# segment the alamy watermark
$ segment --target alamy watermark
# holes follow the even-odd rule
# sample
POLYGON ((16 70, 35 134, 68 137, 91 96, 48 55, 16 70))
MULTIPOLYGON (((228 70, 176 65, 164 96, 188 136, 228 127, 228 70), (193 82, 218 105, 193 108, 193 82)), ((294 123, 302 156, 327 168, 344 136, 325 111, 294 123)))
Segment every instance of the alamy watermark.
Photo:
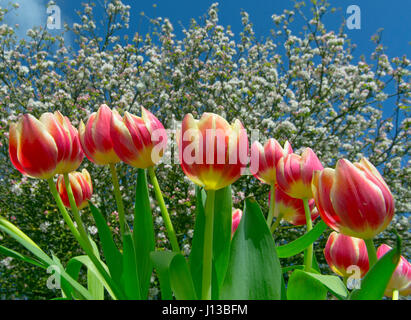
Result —
POLYGON ((347 19, 346 21, 346 25, 349 30, 358 29, 358 30, 361 29, 361 10, 359 6, 357 5, 351 5, 347 7, 346 13, 350 15, 347 19))
POLYGON ((61 10, 59 6, 54 4, 47 7, 47 28, 50 30, 56 30, 61 29, 61 10))

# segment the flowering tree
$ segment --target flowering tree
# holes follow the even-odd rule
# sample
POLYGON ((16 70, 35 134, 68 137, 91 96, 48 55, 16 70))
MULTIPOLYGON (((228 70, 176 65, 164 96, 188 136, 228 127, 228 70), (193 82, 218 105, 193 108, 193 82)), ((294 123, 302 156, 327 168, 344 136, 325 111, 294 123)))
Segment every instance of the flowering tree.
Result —
MULTIPOLYGON (((271 36, 262 41, 257 40, 247 13, 241 12, 243 31, 236 37, 230 29, 218 24, 218 4, 211 5, 203 22, 192 21, 179 40, 169 19, 148 19, 152 27, 150 34, 127 35, 130 7, 117 0, 105 4, 102 30, 98 30, 93 4, 85 4, 79 14, 80 22, 64 28, 74 36, 74 48, 65 43, 63 35, 53 36, 44 28, 29 29, 26 39, 18 39, 13 28, 5 24, 0 25, 0 114, 1 178, 0 191, 1 213, 13 219, 26 231, 37 235, 36 241, 46 241, 44 231, 62 228, 59 224, 60 218, 46 213, 56 210, 45 190, 48 186, 40 181, 30 182, 13 169, 8 159, 8 127, 21 113, 31 113, 37 116, 44 112, 58 110, 71 119, 74 126, 78 127, 80 119, 85 119, 102 104, 124 111, 137 113, 142 105, 156 114, 165 127, 175 129, 185 114, 190 113, 196 118, 204 112, 213 112, 224 116, 230 122, 237 118, 248 128, 258 129, 261 142, 272 136, 282 142, 288 140, 298 153, 303 146, 311 146, 324 166, 332 166, 342 157, 357 160, 365 156, 381 171, 395 198, 396 221, 405 241, 409 241, 408 220, 400 214, 410 212, 411 195, 409 183, 410 169, 410 121, 408 108, 411 92, 410 61, 406 56, 390 58, 385 54, 378 34, 374 37, 375 49, 369 60, 362 58, 358 61, 352 52, 353 47, 342 28, 339 32, 327 31, 321 19, 334 10, 324 0, 313 6, 309 18, 301 3, 281 14, 272 16, 273 26, 271 36), (294 15, 300 15, 307 23, 302 35, 292 30, 294 15), (392 115, 383 118, 383 105, 392 107, 392 115)), ((177 236, 188 254, 190 248, 193 221, 194 187, 179 169, 174 171, 176 146, 172 134, 166 162, 157 170, 167 206, 176 225, 177 236)), ((82 165, 90 171, 95 189, 101 190, 92 199, 113 221, 117 218, 107 168, 84 161, 82 165)), ((253 194, 264 208, 268 208, 268 188, 246 175, 233 185, 234 206, 239 207, 245 196, 253 194)), ((126 218, 132 219, 133 188, 125 188, 135 180, 135 171, 121 164, 119 174, 125 197, 126 218)), ((167 244, 164 223, 157 208, 154 212, 158 242, 167 244)), ((293 233, 277 232, 277 242, 288 241, 299 235, 299 229, 292 227, 293 233)), ((64 250, 77 252, 78 248, 65 237, 64 250)), ((4 19, 9 10, 1 8, 0 24, 4 19)), ((52 246, 62 246, 60 238, 52 246)))

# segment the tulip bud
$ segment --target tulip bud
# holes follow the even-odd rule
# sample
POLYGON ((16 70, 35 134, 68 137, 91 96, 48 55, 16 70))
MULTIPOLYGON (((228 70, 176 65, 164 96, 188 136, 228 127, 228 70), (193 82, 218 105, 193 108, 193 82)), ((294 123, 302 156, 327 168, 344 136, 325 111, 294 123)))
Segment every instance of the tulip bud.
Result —
POLYGON ((394 211, 394 202, 393 197, 388 187, 375 167, 364 158, 358 163, 352 163, 344 159, 340 159, 337 163, 335 170, 327 168, 320 172, 316 172, 313 178, 312 188, 316 205, 324 222, 335 231, 351 236, 364 239, 371 239, 376 235, 384 230, 389 224, 393 217, 394 211))
POLYGON ((39 120, 30 114, 26 114, 21 117, 18 122, 10 124, 9 137, 9 153, 11 161, 16 168, 23 174, 34 178, 49 179, 57 173, 67 173, 77 169, 83 159, 84 155, 81 149, 77 131, 71 124, 68 118, 57 112, 53 113, 43 113, 39 120))
MULTIPOLYGON (((281 216, 281 218, 292 224, 297 226, 302 225, 306 225, 306 221, 304 205, 302 199, 293 198, 289 196, 284 192, 280 188, 276 187, 275 192, 276 206, 275 215, 276 217, 281 216)), ((311 220, 314 221, 319 215, 318 211, 315 206, 314 199, 310 199, 308 202, 311 214, 311 220)), ((271 200, 271 194, 269 194, 269 204, 271 200)))
POLYGON ((327 262, 331 269, 337 274, 344 277, 347 277, 351 275, 355 272, 354 268, 357 267, 361 273, 361 279, 369 271, 369 263, 367 249, 364 240, 344 235, 333 231, 328 238, 324 251, 324 255, 327 262))
MULTIPOLYGON (((393 290, 398 290, 400 295, 407 296, 411 294, 411 265, 402 255, 400 260, 391 278, 385 291, 385 296, 391 297, 393 293, 393 290)), ((377 250, 377 254, 378 260, 393 248, 383 243, 377 250)))
POLYGON ((234 209, 232 213, 232 237, 237 229, 242 217, 243 211, 239 209, 234 209))
POLYGON ((187 114, 184 118, 182 123, 181 130, 178 135, 179 156, 182 169, 189 179, 198 185, 203 187, 207 190, 217 190, 225 187, 233 183, 240 178, 243 168, 247 166, 249 146, 246 133, 240 121, 236 119, 232 125, 231 125, 222 117, 212 113, 204 113, 200 120, 195 120, 191 114, 187 114))
POLYGON ((278 161, 276 172, 278 186, 288 195, 294 198, 303 199, 310 199, 313 197, 311 187, 311 182, 314 170, 322 170, 323 166, 315 154, 310 148, 306 148, 303 152, 301 156, 292 153, 285 156, 278 161))
POLYGON ((87 158, 94 163, 100 165, 114 164, 120 162, 119 158, 116 154, 113 148, 113 143, 110 134, 110 128, 112 113, 111 109, 106 104, 102 104, 97 112, 92 113, 89 118, 86 125, 81 121, 79 128, 79 134, 82 147, 87 158))
POLYGON ((122 161, 134 167, 144 169, 153 166, 160 161, 166 147, 167 141, 167 136, 166 131, 160 121, 154 115, 144 108, 142 108, 142 117, 138 117, 127 112, 126 111, 123 119, 115 109, 111 119, 111 127, 110 132, 115 152, 122 161))
MULTIPOLYGON (((69 178, 70 184, 77 207, 81 209, 87 206, 93 192, 93 189, 90 175, 86 169, 83 169, 81 173, 79 172, 73 172, 69 174, 69 178)), ((67 208, 71 208, 65 184, 64 175, 59 175, 56 185, 58 191, 63 203, 67 208)))
POLYGON ((276 182, 276 166, 279 160, 283 157, 293 152, 291 146, 287 140, 283 149, 276 139, 270 139, 265 143, 264 147, 257 141, 254 142, 251 147, 251 159, 250 172, 258 179, 262 182, 273 186, 276 182))

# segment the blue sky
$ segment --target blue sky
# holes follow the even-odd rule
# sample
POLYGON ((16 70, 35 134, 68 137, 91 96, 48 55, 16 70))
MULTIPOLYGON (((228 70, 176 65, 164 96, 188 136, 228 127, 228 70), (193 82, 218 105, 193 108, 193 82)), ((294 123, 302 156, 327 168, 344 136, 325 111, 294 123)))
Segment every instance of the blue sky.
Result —
MULTIPOLYGON (((354 55, 356 60, 363 54, 368 59, 375 46, 370 39, 379 29, 383 27, 383 44, 389 57, 406 55, 411 58, 411 24, 410 20, 411 6, 411 0, 397 0, 393 1, 379 0, 330 0, 331 4, 340 10, 325 19, 327 30, 338 30, 343 20, 350 16, 346 12, 349 5, 357 5, 361 10, 361 29, 357 30, 344 29, 347 34, 357 46, 354 55)), ((130 27, 129 34, 133 35, 136 31, 144 35, 148 30, 148 20, 140 15, 142 11, 149 17, 168 17, 173 24, 178 37, 182 35, 180 26, 189 27, 191 18, 198 19, 206 13, 211 4, 218 1, 212 0, 201 0, 197 1, 189 0, 122 0, 131 6, 130 27)), ((219 4, 219 12, 220 24, 226 27, 230 25, 234 34, 238 35, 242 29, 240 11, 244 10, 249 13, 257 38, 261 39, 267 37, 274 25, 271 18, 273 13, 281 14, 284 9, 293 9, 293 1, 289 0, 221 0, 219 4)), ((6 22, 12 25, 18 22, 20 26, 18 34, 23 37, 28 29, 35 25, 45 25, 47 20, 46 4, 49 0, 17 0, 21 7, 10 15, 6 22)), ((82 0, 54 0, 61 10, 61 21, 71 24, 80 20, 74 11, 81 8, 82 0)), ((394 103, 393 98, 384 103, 385 117, 390 115, 394 103)), ((93 0, 96 4, 96 18, 103 13, 102 6, 105 0, 93 0)), ((303 20, 296 20, 292 28, 295 33, 302 31, 303 20)), ((0 7, 15 0, 0 0, 0 7)), ((66 39, 72 44, 70 36, 66 39)), ((309 0, 305 2, 309 5, 309 0)))
MULTIPOLYGON (((361 10, 361 30, 350 30, 346 28, 346 32, 358 47, 357 54, 369 54, 373 48, 370 38, 379 28, 384 28, 383 35, 383 43, 387 47, 386 52, 389 56, 396 56, 406 54, 411 57, 411 24, 410 20, 411 6, 411 1, 407 0, 388 1, 384 0, 331 0, 332 5, 341 9, 325 21, 329 29, 337 30, 343 19, 349 16, 346 12, 348 6, 353 4, 359 6, 361 10)), ((169 18, 174 25, 177 33, 180 29, 179 22, 188 28, 191 18, 197 18, 203 15, 214 1, 210 0, 193 1, 189 0, 123 0, 132 7, 130 25, 131 31, 146 31, 146 20, 141 18, 140 11, 151 17, 161 16, 169 18)), ((220 23, 225 26, 230 25, 234 33, 238 34, 241 29, 240 11, 245 9, 250 15, 250 19, 253 23, 257 37, 264 37, 269 35, 269 30, 274 26, 270 18, 273 13, 281 13, 286 8, 291 9, 293 5, 292 0, 221 0, 219 4, 220 23)), ((17 0, 21 7, 12 15, 8 22, 12 24, 20 23, 20 35, 24 35, 28 28, 40 24, 44 25, 47 18, 46 7, 47 0, 17 0)), ((80 7, 82 0, 55 0, 56 4, 61 8, 62 20, 71 23, 76 22, 78 18, 74 11, 80 7)), ((98 9, 104 0, 94 0, 98 9)), ((0 5, 3 6, 12 0, 0 0, 0 5)), ((295 25, 296 30, 301 30, 301 24, 299 20, 295 25)))

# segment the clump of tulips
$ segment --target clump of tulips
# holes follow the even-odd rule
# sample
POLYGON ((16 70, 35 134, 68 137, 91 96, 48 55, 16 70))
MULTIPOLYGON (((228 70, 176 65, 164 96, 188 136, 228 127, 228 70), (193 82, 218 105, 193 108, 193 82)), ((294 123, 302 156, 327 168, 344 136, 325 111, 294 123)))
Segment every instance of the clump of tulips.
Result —
POLYGON ((63 218, 86 255, 72 258, 65 267, 55 256, 50 257, 27 236, 7 220, 0 217, 0 229, 11 235, 31 252, 35 257, 17 256, 40 267, 58 266, 62 279, 61 294, 66 299, 102 299, 105 291, 114 299, 147 299, 153 268, 160 279, 161 299, 325 299, 329 293, 339 299, 381 299, 384 294, 398 300, 399 294, 409 295, 411 286, 411 270, 409 262, 400 256, 400 238, 394 250, 383 244, 376 252, 372 239, 388 226, 394 215, 394 201, 391 192, 376 168, 365 158, 356 164, 344 159, 338 160, 335 169, 324 168, 314 151, 307 147, 300 156, 294 152, 289 142, 282 145, 272 137, 262 145, 257 140, 249 147, 247 132, 239 120, 229 123, 219 115, 205 112, 198 121, 189 113, 184 118, 177 136, 180 164, 184 173, 196 186, 196 222, 191 251, 189 257, 183 256, 155 174, 155 167, 160 161, 167 145, 167 133, 160 121, 146 109, 142 108, 140 117, 127 112, 123 115, 103 104, 85 123, 81 122, 78 130, 59 112, 43 114, 39 120, 27 113, 10 126, 9 149, 11 162, 23 175, 46 180, 63 218), (93 164, 110 167, 114 194, 119 214, 120 244, 115 242, 103 214, 90 201, 93 192, 92 179, 86 169, 76 172, 85 155, 93 164), (246 198, 243 210, 232 208, 231 185, 248 170, 261 182, 270 186, 268 213, 264 214, 254 199, 246 198), (121 161, 137 169, 135 214, 132 228, 127 222, 116 167, 121 161), (147 171, 166 227, 172 250, 156 249, 147 179, 147 171), (294 241, 282 246, 276 246, 273 237, 282 220, 295 225, 306 225, 306 234, 294 241), (325 258, 332 271, 342 278, 332 275, 321 275, 313 251, 313 244, 329 226, 333 230, 324 249, 325 258), (102 252, 86 231, 80 212, 88 204, 96 224, 102 252), (296 255, 304 251, 304 265, 281 268, 280 259, 296 255), (81 265, 87 266, 89 282, 87 288, 77 282, 81 265), (346 282, 356 275, 360 285, 350 292, 346 282), (282 274, 292 270, 286 285, 282 274))

